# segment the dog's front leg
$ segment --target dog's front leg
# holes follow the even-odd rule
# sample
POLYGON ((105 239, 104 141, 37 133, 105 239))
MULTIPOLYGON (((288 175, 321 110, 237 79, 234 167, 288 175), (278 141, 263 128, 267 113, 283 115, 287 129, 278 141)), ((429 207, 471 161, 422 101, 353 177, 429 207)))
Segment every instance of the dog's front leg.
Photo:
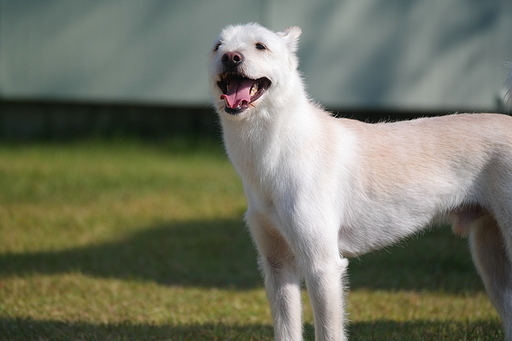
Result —
POLYGON ((344 323, 343 280, 344 274, 348 264, 348 260, 340 258, 337 253, 328 258, 311 263, 305 267, 305 275, 306 285, 314 313, 315 325, 315 340, 320 341, 346 341, 347 337, 344 330, 344 323))
POLYGON ((288 263, 283 263, 279 260, 267 258, 262 255, 260 263, 264 273, 267 296, 270 304, 274 323, 274 332, 275 340, 280 341, 297 341, 302 340, 301 303, 300 290, 300 278, 295 267, 288 263))
POLYGON ((300 285, 300 274, 293 254, 288 244, 276 228, 263 215, 253 213, 249 211, 246 217, 251 233, 259 252, 259 263, 264 276, 267 297, 270 304, 274 325, 274 336, 276 341, 298 341, 302 340, 302 319, 300 285))

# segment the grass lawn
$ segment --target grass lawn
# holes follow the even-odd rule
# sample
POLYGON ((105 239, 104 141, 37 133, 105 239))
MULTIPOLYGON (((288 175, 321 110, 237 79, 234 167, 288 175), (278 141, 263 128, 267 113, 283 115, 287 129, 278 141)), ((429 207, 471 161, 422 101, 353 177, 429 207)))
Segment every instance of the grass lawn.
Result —
MULTIPOLYGON (((245 204, 240 182, 224 155, 219 142, 182 139, 162 142, 118 141, 96 141, 56 144, 0 145, 0 340, 272 340, 272 329, 270 315, 256 263, 256 255, 242 220, 245 204)), ((351 260, 348 302, 351 340, 502 340, 499 320, 486 295, 471 262, 465 241, 451 235, 449 229, 438 229, 389 249, 351 260)), ((314 340, 312 314, 304 294, 305 339, 314 340)))

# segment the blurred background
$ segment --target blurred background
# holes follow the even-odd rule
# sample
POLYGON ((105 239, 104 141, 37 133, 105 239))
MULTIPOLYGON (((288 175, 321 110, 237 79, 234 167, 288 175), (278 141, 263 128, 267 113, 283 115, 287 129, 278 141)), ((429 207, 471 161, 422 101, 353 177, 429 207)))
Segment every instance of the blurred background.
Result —
POLYGON ((203 1, 197 0, 0 0, 0 139, 67 138, 121 132, 150 136, 190 133, 218 136, 219 128, 209 102, 206 64, 209 51, 219 31, 228 24, 258 22, 274 30, 280 30, 292 25, 300 26, 303 31, 299 48, 300 66, 311 97, 340 115, 371 120, 462 111, 488 111, 509 112, 504 98, 512 57, 512 0, 394 0, 343 1, 323 0, 313 1, 279 0, 240 1, 236 0, 203 1))

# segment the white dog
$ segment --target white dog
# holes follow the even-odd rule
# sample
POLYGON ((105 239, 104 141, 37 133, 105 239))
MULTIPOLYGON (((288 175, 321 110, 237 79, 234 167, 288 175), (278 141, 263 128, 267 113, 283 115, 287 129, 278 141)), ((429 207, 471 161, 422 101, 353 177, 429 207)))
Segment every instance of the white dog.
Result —
POLYGON ((492 301, 502 318, 507 341, 512 338, 512 117, 494 114, 463 114, 393 123, 368 124, 353 120, 334 118, 309 99, 298 71, 298 60, 295 54, 301 30, 295 26, 277 34, 256 24, 225 27, 211 51, 209 66, 211 87, 215 107, 221 120, 225 145, 230 159, 242 179, 248 202, 246 219, 258 251, 274 322, 275 339, 280 340, 302 340, 300 282, 304 277, 314 312, 316 340, 345 340, 343 299, 344 275, 348 262, 345 257, 355 256, 390 245, 418 231, 440 217, 450 218, 455 233, 469 236, 474 261, 492 301))

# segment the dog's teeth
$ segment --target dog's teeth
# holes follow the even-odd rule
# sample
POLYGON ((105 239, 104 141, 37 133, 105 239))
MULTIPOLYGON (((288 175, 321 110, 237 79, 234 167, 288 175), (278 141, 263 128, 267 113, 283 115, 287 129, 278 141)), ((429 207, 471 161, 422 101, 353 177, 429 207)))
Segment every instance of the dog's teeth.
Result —
POLYGON ((250 91, 250 95, 253 96, 258 90, 258 86, 256 83, 251 87, 250 91))

